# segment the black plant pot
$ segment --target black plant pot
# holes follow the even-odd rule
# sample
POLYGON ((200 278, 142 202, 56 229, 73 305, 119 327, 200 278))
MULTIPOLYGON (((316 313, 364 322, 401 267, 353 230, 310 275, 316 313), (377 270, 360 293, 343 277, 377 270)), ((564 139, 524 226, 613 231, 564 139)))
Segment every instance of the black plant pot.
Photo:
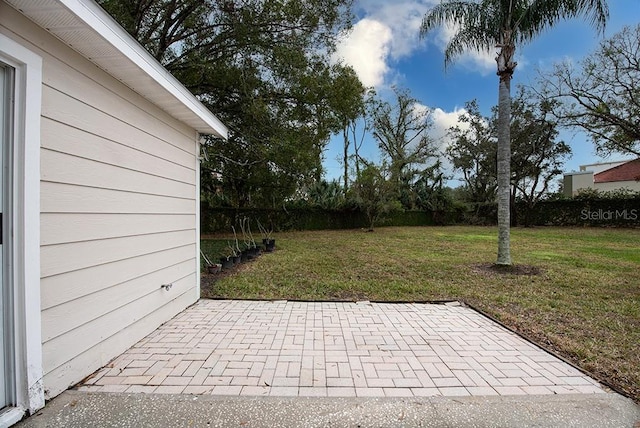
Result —
POLYGON ((221 256, 220 261, 222 265, 222 269, 229 269, 233 268, 234 262, 233 263, 233 258, 229 257, 222 257, 221 256))
POLYGON ((273 252, 275 249, 275 239, 265 239, 267 238, 263 239, 263 243, 265 247, 265 251, 268 252, 273 252))
POLYGON ((234 266, 235 265, 239 265, 242 261, 242 259, 240 255, 236 256, 233 256, 232 258, 234 266))
POLYGON ((244 251, 246 254, 247 260, 252 260, 256 258, 257 256, 255 250, 255 248, 249 248, 244 251))

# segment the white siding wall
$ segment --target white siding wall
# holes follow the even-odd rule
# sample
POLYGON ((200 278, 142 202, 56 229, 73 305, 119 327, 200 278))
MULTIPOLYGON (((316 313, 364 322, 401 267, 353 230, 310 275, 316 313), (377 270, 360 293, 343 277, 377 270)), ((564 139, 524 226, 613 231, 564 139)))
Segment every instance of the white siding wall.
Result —
POLYGON ((43 56, 43 88, 41 161, 41 273, 43 364, 47 397, 54 396, 99 368, 198 298, 197 215, 197 156, 196 131, 175 120, 102 71, 0 1, 0 31, 43 56), (160 285, 174 283, 170 291, 162 290, 160 285))

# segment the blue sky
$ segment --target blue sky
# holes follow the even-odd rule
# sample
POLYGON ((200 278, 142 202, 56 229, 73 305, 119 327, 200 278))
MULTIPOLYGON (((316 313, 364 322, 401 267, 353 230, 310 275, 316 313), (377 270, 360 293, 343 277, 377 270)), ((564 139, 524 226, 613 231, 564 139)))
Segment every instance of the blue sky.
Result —
MULTIPOLYGON (((383 97, 390 97, 392 85, 409 89, 412 96, 430 108, 434 126, 430 132, 443 148, 447 145, 446 130, 457 123, 457 119, 467 101, 477 99, 483 115, 489 116, 492 105, 497 103, 498 83, 494 54, 469 53, 458 58, 453 65, 444 70, 443 50, 450 33, 445 29, 431 33, 424 39, 419 39, 419 29, 422 16, 439 0, 355 0, 355 17, 353 30, 344 37, 338 49, 336 57, 353 66, 365 86, 373 87, 383 97)), ((551 68, 554 63, 567 60, 577 63, 587 55, 597 49, 602 37, 583 20, 579 18, 566 21, 547 31, 530 44, 518 47, 516 53, 517 67, 513 77, 512 94, 517 84, 532 84, 537 74, 551 68)), ((609 0, 610 17, 604 37, 610 37, 626 25, 640 24, 640 0, 609 0)), ((593 146, 584 134, 568 130, 561 133, 561 138, 573 148, 573 156, 565 163, 565 171, 577 170, 580 165, 604 160, 595 155, 593 146)), ((325 176, 329 179, 340 177, 342 169, 339 159, 342 151, 342 139, 337 137, 332 139, 325 153, 325 176)), ((364 153, 371 160, 379 160, 376 142, 366 137, 364 153)), ((606 160, 616 160, 626 158, 618 155, 606 160)))

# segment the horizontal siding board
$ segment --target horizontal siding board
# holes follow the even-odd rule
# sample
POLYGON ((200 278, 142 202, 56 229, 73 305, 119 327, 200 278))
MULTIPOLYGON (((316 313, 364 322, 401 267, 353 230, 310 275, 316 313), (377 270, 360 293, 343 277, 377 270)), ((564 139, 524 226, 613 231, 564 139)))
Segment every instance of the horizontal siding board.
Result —
POLYGON ((78 328, 120 308, 125 303, 141 299, 151 293, 158 291, 161 285, 172 283, 188 276, 193 277, 195 264, 191 259, 154 272, 83 297, 42 311, 42 340, 47 341, 78 328))
MULTIPOLYGON (((96 345, 74 356, 69 360, 44 372, 44 383, 46 387, 45 398, 52 398, 80 381, 85 377, 107 364, 111 360, 125 351, 154 330, 161 324, 177 314, 197 300, 194 290, 192 289, 180 295, 163 305, 126 327, 119 330, 108 329, 111 334, 96 345)), ((43 356, 48 356, 58 349, 45 345, 43 351, 43 356)))
POLYGON ((200 269, 195 252, 195 245, 186 245, 180 247, 163 250, 156 252, 78 270, 47 277, 41 280, 41 298, 43 310, 57 306, 109 288, 119 284, 134 280, 142 276, 150 275, 171 265, 189 260, 193 263, 193 270, 200 269))
POLYGON ((123 96, 129 89, 113 87, 109 89, 71 67, 52 57, 51 60, 44 63, 43 68, 43 81, 44 85, 54 88, 77 100, 89 105, 123 122, 134 123, 141 129, 159 139, 167 142, 193 155, 195 151, 193 143, 195 135, 191 129, 168 117, 158 117, 163 115, 151 115, 145 107, 149 107, 149 102, 136 97, 133 103, 123 96))
POLYGON ((196 202, 192 199, 144 194, 117 190, 95 188, 61 183, 41 182, 41 213, 109 213, 132 214, 195 214, 196 202))
POLYGON ((153 234, 65 244, 41 246, 41 277, 51 276, 112 262, 191 244, 195 246, 195 230, 153 234))
POLYGON ((129 327, 153 311, 180 295, 194 289, 196 282, 195 274, 174 282, 172 289, 168 291, 160 289, 141 298, 125 304, 114 311, 108 313, 90 322, 83 324, 71 332, 43 342, 43 371, 46 373, 65 363, 80 354, 90 349, 116 332, 129 327))
MULTIPOLYGON (((121 121, 90 106, 72 98, 67 95, 49 87, 43 85, 42 110, 42 117, 66 124, 92 134, 97 135, 112 141, 134 144, 135 140, 140 140, 146 145, 155 145, 154 153, 164 158, 184 166, 189 167, 193 165, 195 155, 162 141, 130 124, 121 121)), ((48 136, 43 133, 42 146, 48 148, 48 136)), ((195 147, 195 130, 193 139, 187 140, 195 147)))
POLYGON ((46 138, 46 148, 60 152, 132 170, 163 177, 191 184, 195 183, 196 174, 195 169, 195 157, 192 157, 188 166, 184 166, 150 153, 131 148, 127 145, 121 144, 64 124, 47 119, 42 119, 42 131, 46 138))
POLYGON ((41 245, 52 245, 95 240, 100 240, 130 236, 154 234, 185 230, 192 230, 195 234, 195 214, 118 214, 54 213, 52 214, 41 214, 41 245))
POLYGON ((134 171, 123 168, 48 150, 41 150, 41 177, 42 181, 71 184, 93 187, 120 190, 132 192, 181 198, 190 198, 195 200, 196 186, 160 177, 134 171))

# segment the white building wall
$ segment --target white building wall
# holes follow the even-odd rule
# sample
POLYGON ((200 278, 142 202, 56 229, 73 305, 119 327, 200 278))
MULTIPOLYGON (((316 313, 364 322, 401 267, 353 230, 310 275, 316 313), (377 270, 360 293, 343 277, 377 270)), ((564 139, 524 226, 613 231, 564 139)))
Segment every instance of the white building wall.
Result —
POLYGON ((197 146, 195 130, 175 120, 32 23, 16 11, 0 2, 0 31, 43 57, 41 144, 41 288, 43 359, 45 397, 53 397, 102 366, 171 317, 198 299, 197 146), (161 284, 174 284, 168 292, 161 284))
POLYGON ((630 158, 626 160, 622 160, 610 162, 604 162, 592 164, 582 165, 580 167, 580 171, 584 172, 587 171, 592 171, 594 175, 604 171, 621 165, 631 160, 630 158))
POLYGON ((564 175, 564 194, 570 197, 575 196, 579 190, 584 189, 593 188, 594 181, 594 175, 592 171, 587 171, 585 172, 578 172, 568 173, 564 175))
POLYGON ((604 192, 608 191, 612 191, 622 189, 628 189, 634 191, 640 191, 640 181, 618 181, 616 182, 608 182, 594 183, 593 187, 598 190, 604 192))

